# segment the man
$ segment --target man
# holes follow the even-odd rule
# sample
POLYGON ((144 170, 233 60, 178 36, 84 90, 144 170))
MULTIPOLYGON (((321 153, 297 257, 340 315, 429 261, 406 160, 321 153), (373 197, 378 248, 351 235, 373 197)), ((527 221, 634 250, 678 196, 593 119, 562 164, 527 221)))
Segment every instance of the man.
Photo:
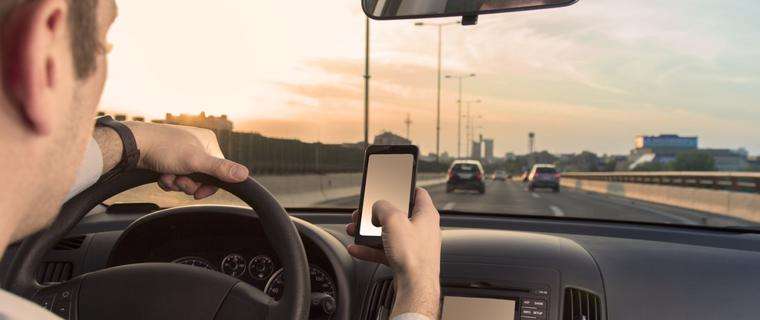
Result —
MULTIPOLYGON (((48 225, 71 190, 75 193, 89 186, 103 174, 122 167, 133 157, 121 158, 125 151, 133 148, 123 131, 118 131, 114 126, 93 128, 92 120, 101 95, 106 77, 106 56, 110 48, 106 41, 107 31, 118 15, 114 0, 0 0, 0 66, 2 82, 0 93, 0 172, 3 182, 0 187, 0 257, 8 245, 48 225)), ((357 258, 388 264, 396 273, 397 302, 392 315, 410 319, 436 318, 438 314, 440 245, 438 214, 426 192, 418 189, 416 207, 411 221, 399 210, 384 202, 378 203, 373 210, 384 227, 385 252, 360 246, 350 246, 349 251, 357 258)), ((207 197, 217 191, 214 187, 200 184, 184 176, 194 172, 208 173, 228 182, 240 182, 249 175, 246 167, 223 159, 213 132, 202 129, 131 122, 126 122, 127 132, 133 136, 140 157, 135 158, 137 167, 149 169, 162 173, 159 185, 167 191, 182 191, 197 198, 207 197)), ((0 319, 56 319, 54 315, 0 289, 0 319)), ((355 232, 355 223, 347 227, 349 234, 355 232)))

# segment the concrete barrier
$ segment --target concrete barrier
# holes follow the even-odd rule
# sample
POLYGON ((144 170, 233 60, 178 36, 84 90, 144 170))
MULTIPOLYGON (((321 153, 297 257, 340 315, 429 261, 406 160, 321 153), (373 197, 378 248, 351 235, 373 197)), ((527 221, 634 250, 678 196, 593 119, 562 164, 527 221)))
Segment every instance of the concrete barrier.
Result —
POLYGON ((576 179, 564 177, 561 181, 563 187, 639 200, 717 214, 738 218, 755 222, 760 222, 760 194, 707 189, 676 186, 589 180, 576 179))
MULTIPOLYGON (((345 174, 307 175, 257 176, 257 180, 276 196, 279 201, 286 207, 310 207, 326 201, 359 196, 362 173, 343 173, 345 174)), ((195 200, 191 197, 178 192, 168 193, 164 192, 155 184, 150 184, 133 189, 109 199, 106 203, 119 203, 150 202, 155 203, 162 207, 170 207, 191 204, 214 204, 245 205, 244 203, 229 193, 221 191, 211 197, 201 200, 195 200)), ((444 174, 419 173, 417 186, 424 187, 437 185, 445 183, 446 179, 444 174)))

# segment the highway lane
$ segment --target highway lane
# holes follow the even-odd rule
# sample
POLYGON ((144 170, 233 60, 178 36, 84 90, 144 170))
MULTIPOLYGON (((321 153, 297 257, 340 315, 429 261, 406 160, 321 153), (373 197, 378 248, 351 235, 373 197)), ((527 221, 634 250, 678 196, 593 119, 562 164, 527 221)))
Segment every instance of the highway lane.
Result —
MULTIPOLYGON (((612 196, 601 195, 583 191, 564 189, 560 193, 555 193, 548 189, 529 192, 521 182, 511 181, 488 181, 486 194, 481 195, 476 192, 460 191, 446 194, 444 184, 427 188, 438 208, 444 210, 534 215, 640 221, 645 222, 724 226, 731 225, 748 225, 746 221, 721 216, 708 213, 626 199, 612 196)), ((358 196, 322 203, 321 206, 358 207, 358 196)))

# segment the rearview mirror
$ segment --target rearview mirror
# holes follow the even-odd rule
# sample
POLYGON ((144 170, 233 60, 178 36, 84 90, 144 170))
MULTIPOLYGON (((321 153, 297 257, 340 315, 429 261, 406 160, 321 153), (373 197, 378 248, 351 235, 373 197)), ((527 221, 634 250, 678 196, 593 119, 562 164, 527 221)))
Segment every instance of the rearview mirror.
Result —
POLYGON ((373 19, 384 20, 460 16, 464 17, 463 24, 474 24, 478 15, 483 14, 540 9, 567 6, 573 4, 579 0, 362 0, 363 9, 366 15, 373 19))

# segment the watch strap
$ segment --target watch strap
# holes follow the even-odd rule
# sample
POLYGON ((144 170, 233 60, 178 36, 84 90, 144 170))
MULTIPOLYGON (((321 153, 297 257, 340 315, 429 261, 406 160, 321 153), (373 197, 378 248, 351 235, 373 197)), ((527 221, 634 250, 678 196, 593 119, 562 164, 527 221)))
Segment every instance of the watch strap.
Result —
POLYGON ((114 119, 110 116, 97 117, 96 123, 96 127, 105 127, 113 129, 118 135, 122 142, 123 150, 121 159, 115 167, 100 177, 99 182, 110 180, 117 175, 123 172, 135 169, 140 158, 140 151, 137 146, 136 140, 130 128, 123 123, 114 119))

